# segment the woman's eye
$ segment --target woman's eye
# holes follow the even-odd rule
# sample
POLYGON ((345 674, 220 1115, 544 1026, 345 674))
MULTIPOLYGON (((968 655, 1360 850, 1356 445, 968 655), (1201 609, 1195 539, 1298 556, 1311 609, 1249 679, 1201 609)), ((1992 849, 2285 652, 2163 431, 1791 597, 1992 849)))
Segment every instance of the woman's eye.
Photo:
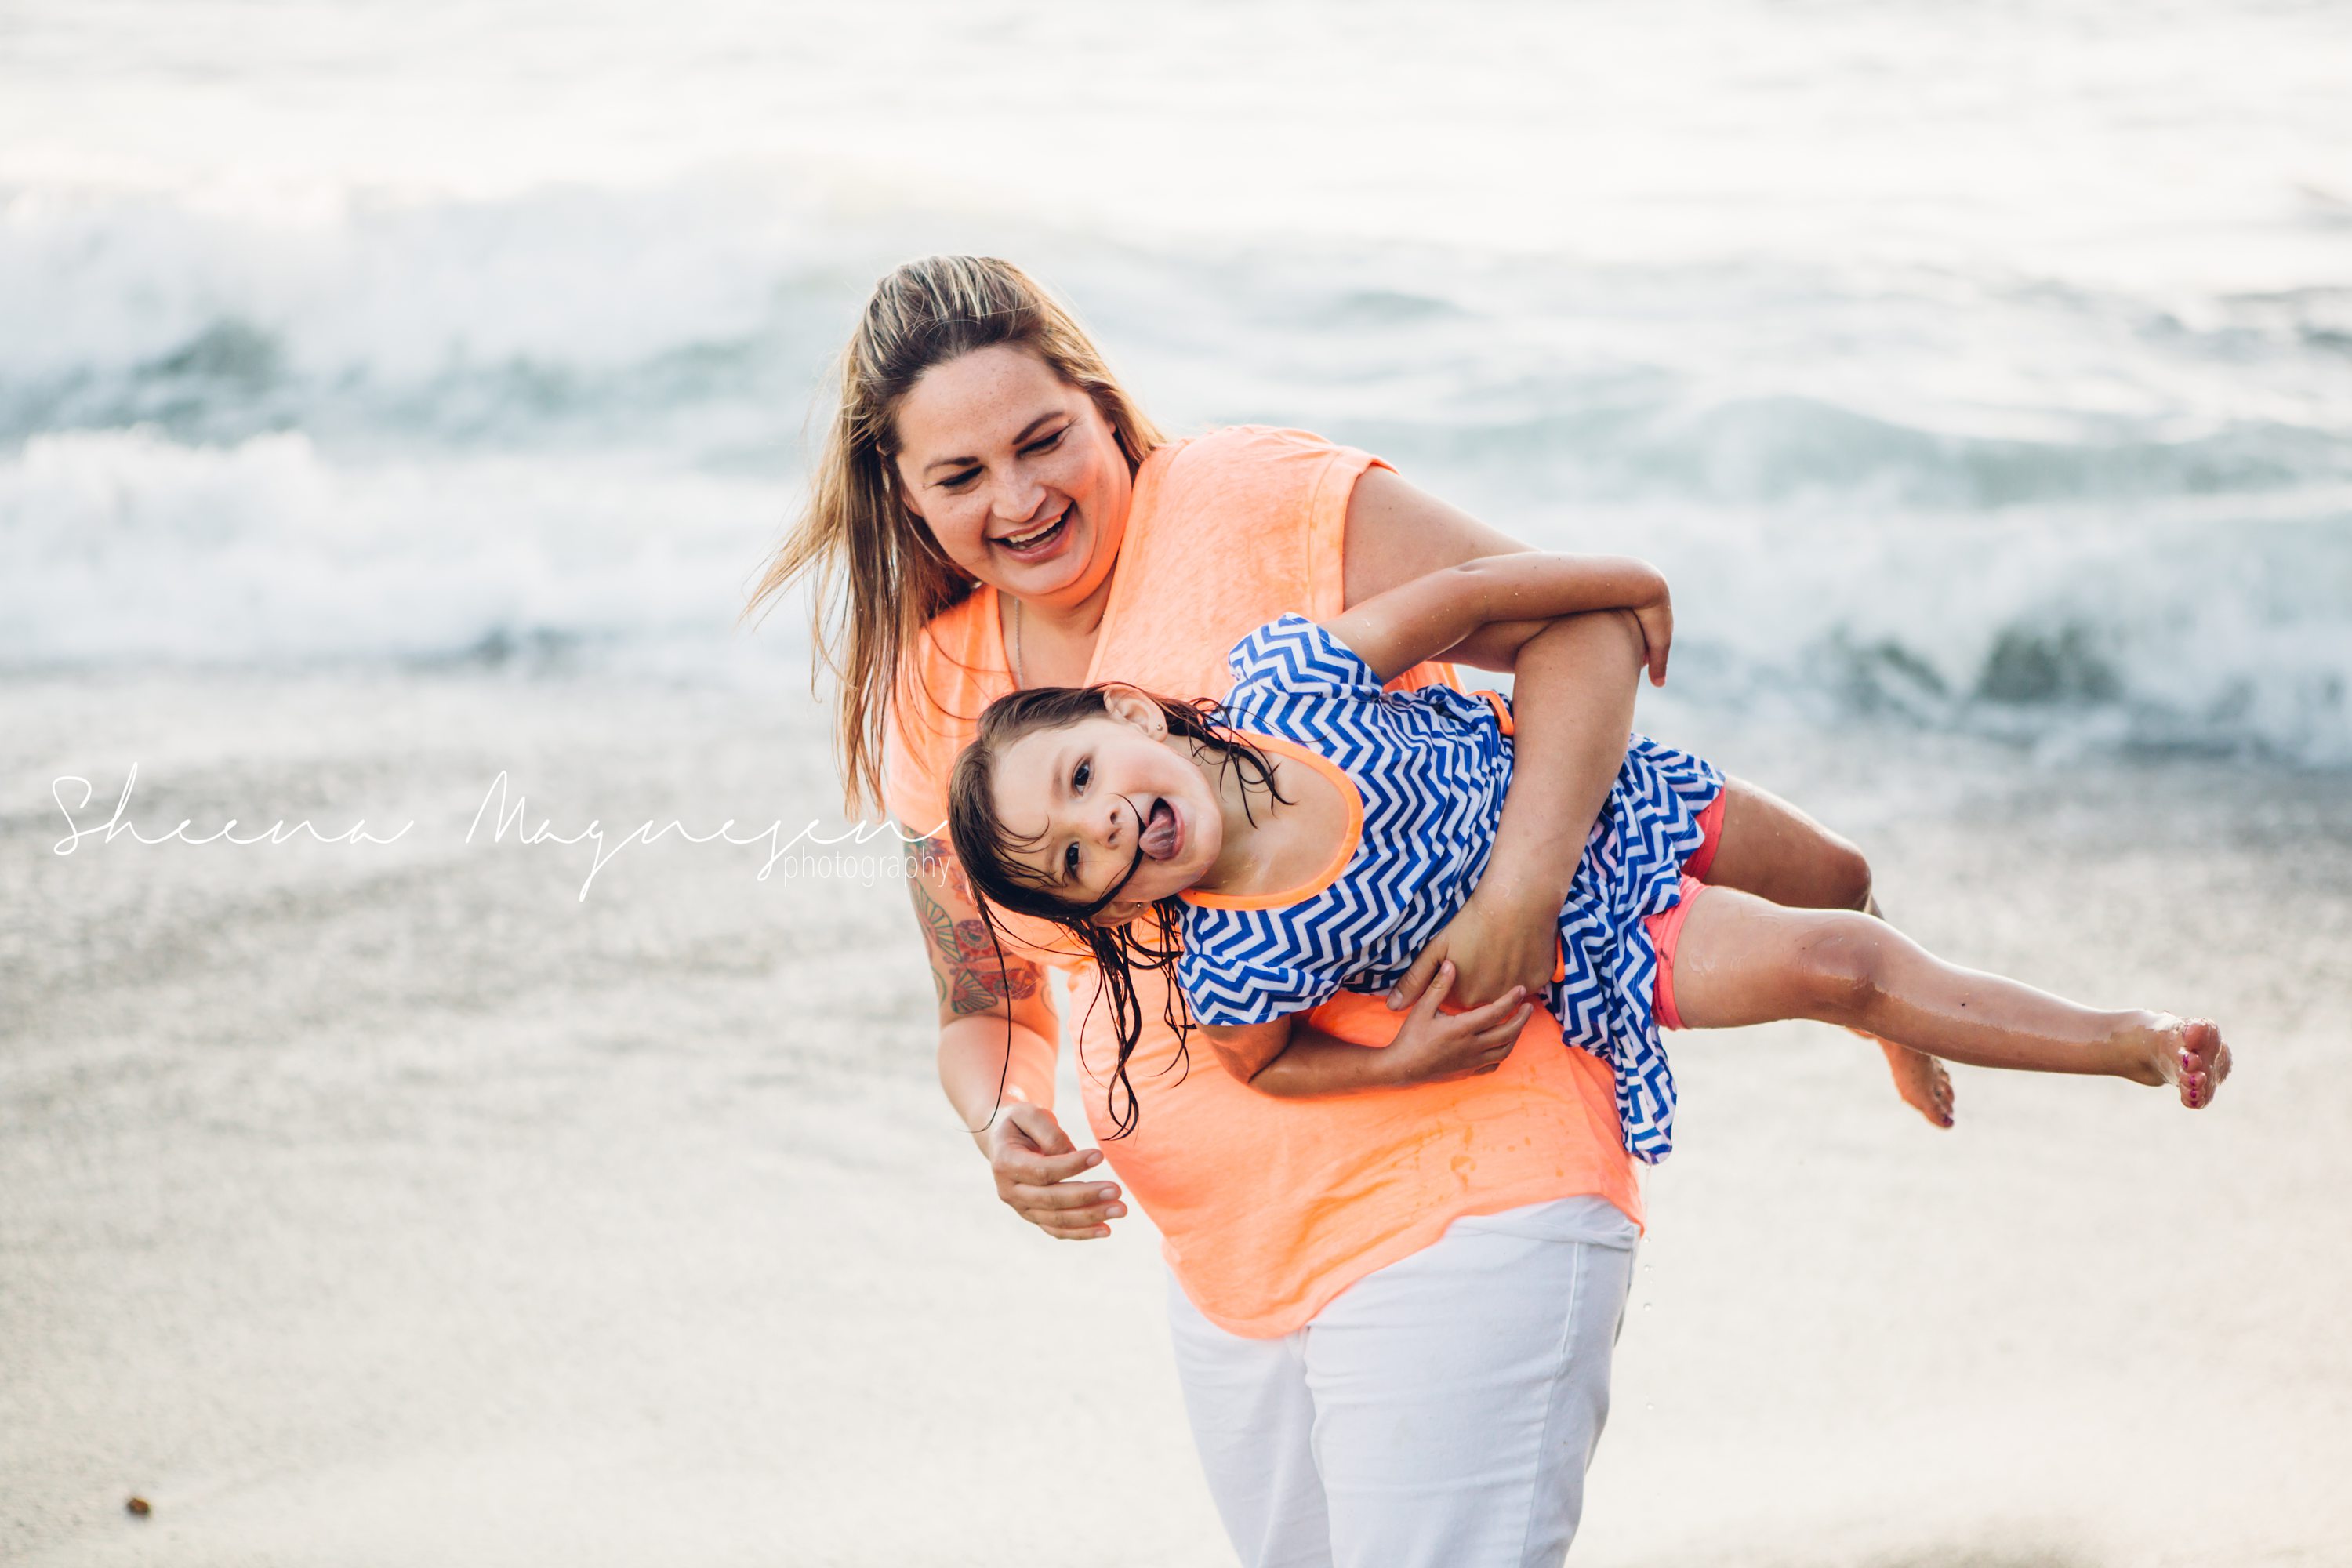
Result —
POLYGON ((940 481, 942 487, 951 490, 964 489, 972 480, 978 477, 979 470, 973 469, 954 474, 940 481))
POLYGON ((1043 452, 1052 450, 1066 433, 1067 426, 1061 430, 1055 432, 1052 436, 1033 443, 1024 449, 1024 455, 1043 452))
POLYGON ((1081 761, 1074 770, 1072 784, 1074 793, 1082 792, 1090 780, 1091 773, 1090 761, 1081 761))

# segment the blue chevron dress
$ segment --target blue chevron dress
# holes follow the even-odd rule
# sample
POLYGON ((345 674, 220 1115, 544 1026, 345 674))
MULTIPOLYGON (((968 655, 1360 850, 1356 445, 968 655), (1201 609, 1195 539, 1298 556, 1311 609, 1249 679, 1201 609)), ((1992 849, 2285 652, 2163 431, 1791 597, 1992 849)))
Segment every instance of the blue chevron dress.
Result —
MULTIPOLYGON (((1285 906, 1262 909, 1187 900, 1177 978, 1197 1021, 1216 1026, 1260 1023, 1315 1007, 1342 990, 1383 994, 1460 908, 1486 869, 1511 774, 1514 745, 1486 700, 1437 684, 1403 694, 1385 691, 1369 665, 1317 623, 1290 613, 1246 636, 1228 655, 1234 680, 1223 718, 1236 730, 1288 740, 1338 764, 1362 797, 1360 842, 1331 885, 1285 906)), ((1675 1089, 1652 1010, 1656 959, 1643 920, 1679 901, 1681 866, 1704 842, 1698 816, 1722 789, 1722 775, 1706 761, 1634 735, 1609 799, 1587 841, 1559 924, 1564 978, 1552 982, 1543 1000, 1562 1025, 1563 1039, 1612 1065, 1626 1148, 1653 1163, 1670 1152, 1675 1089)))

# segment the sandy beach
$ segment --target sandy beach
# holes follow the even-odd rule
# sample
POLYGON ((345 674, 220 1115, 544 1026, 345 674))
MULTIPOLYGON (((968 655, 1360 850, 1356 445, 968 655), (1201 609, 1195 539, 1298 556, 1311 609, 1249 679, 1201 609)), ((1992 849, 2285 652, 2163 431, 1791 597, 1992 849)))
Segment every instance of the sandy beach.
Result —
MULTIPOLYGON (((0 1550, 22 1563, 1216 1563, 1228 1559, 1192 1458, 1164 1343, 1155 1238, 1133 1218, 1107 1244, 1048 1244, 1003 1212, 930 1082, 928 992, 895 882, 794 862, 759 880, 765 848, 662 841, 617 851, 580 897, 593 847, 465 837, 501 770, 538 825, 839 826, 815 712, 789 692, 467 668, 395 677, 68 679, 16 684, 5 699, 0 1202, 0 1550), (47 793, 58 775, 92 776, 108 802, 135 761, 141 829, 415 824, 396 844, 76 844, 47 793)), ((1769 733, 1656 700, 1643 721, 1791 795, 1872 849, 1890 910, 1938 952, 2091 998, 2205 1009, 2227 1022, 2240 1067, 2216 1108, 2193 1115, 2126 1084, 1959 1072, 1960 1128, 1938 1135, 1895 1103, 1873 1050, 1830 1029, 1794 1026, 1675 1040, 1686 1093, 1683 1145, 1648 1185, 1653 1214, 1578 1561, 1600 1564, 2225 1564, 2333 1563, 2352 1517, 2336 1478, 2352 1458, 2352 1346, 2336 1321, 2352 1273, 2339 1198, 2352 1184, 2344 1016, 2352 1001, 2352 841, 2336 780, 2228 764, 2065 762, 1903 730, 1769 733)))
POLYGON ((1801 1026, 1670 1041, 1681 1091, 1572 1563, 1590 1568, 2338 1568, 2352 1552, 2352 108, 2342 15, 2326 6, 2069 0, 2000 12, 1885 0, 1623 8, 1166 1, 1145 16, 1006 0, 572 0, 259 6, 240 0, 14 0, 0 8, 0 1563, 33 1568, 1222 1567, 1233 1562, 1198 1472, 1169 1358, 1157 1241, 1140 1215, 1104 1243, 1053 1244, 1004 1210, 933 1082, 934 1001, 888 841, 793 844, 846 833, 797 606, 731 630, 824 436, 824 371, 885 270, 935 251, 1008 257, 1064 296, 1167 433, 1278 424, 1379 454, 1408 481, 1535 548, 1643 555, 1674 586, 1674 673, 1642 725, 1791 798, 1868 849, 1888 913, 1940 954, 2094 1002, 2210 1014, 2238 1066, 2210 1111, 2118 1082, 1958 1073, 1959 1127, 1939 1133, 1898 1104, 1874 1047, 1801 1026), (155 844, 97 832, 135 768, 129 819, 155 844))

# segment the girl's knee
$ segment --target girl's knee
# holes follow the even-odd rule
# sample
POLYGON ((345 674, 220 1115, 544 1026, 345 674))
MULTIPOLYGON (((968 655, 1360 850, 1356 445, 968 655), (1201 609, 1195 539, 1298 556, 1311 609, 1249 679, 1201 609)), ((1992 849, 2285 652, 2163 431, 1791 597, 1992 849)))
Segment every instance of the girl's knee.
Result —
POLYGON ((1869 917, 1840 910, 1822 917, 1801 948, 1798 977, 1815 1016, 1832 1023, 1852 1023, 1869 1017, 1885 994, 1889 929, 1869 917))
POLYGON ((1831 891, 1826 906, 1842 910, 1867 910, 1872 908, 1874 887, 1872 867, 1860 848, 1838 836, 1828 835, 1823 855, 1824 869, 1831 891))

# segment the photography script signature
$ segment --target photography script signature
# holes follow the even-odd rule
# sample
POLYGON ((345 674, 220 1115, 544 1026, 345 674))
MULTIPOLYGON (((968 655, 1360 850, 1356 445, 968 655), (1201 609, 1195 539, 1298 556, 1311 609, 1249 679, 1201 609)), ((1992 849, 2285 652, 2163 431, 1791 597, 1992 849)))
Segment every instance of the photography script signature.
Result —
MULTIPOLYGON (((593 845, 593 863, 578 894, 583 903, 597 875, 623 849, 635 843, 651 844, 674 833, 688 843, 701 844, 719 840, 733 846, 768 845, 769 853, 757 876, 765 882, 780 862, 803 846, 830 848, 851 843, 861 847, 886 833, 900 847, 923 840, 888 822, 858 824, 828 837, 814 820, 786 839, 781 820, 746 837, 737 837, 732 817, 710 833, 696 835, 676 819, 658 826, 649 819, 616 840, 609 840, 600 818, 575 833, 562 834, 543 816, 536 826, 525 826, 526 797, 509 791, 509 774, 502 769, 490 784, 463 839, 472 845, 488 819, 488 843, 504 843, 511 833, 517 844, 593 845)), ((184 819, 168 831, 150 837, 128 817, 139 772, 135 763, 130 769, 109 819, 88 826, 76 822, 76 812, 88 812, 95 793, 90 780, 64 774, 52 781, 52 795, 68 830, 52 847, 56 856, 72 855, 87 838, 109 845, 125 833, 140 845, 182 844, 283 845, 305 835, 320 844, 388 845, 398 841, 416 826, 412 818, 388 836, 374 834, 362 817, 340 834, 321 834, 307 818, 289 826, 282 818, 268 828, 239 837, 234 816, 210 834, 191 837, 192 821, 184 819), (79 789, 79 800, 68 801, 68 791, 79 789)))

